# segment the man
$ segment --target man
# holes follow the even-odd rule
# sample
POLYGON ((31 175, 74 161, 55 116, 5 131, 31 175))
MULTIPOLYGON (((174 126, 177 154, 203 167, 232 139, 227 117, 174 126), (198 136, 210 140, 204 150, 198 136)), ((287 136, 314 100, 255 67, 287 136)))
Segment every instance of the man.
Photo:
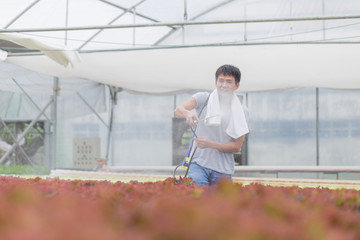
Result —
POLYGON ((197 185, 204 185, 208 186, 218 183, 220 179, 224 178, 231 181, 234 170, 234 160, 233 153, 240 151, 243 143, 245 134, 249 132, 242 107, 239 100, 234 93, 239 87, 240 83, 241 73, 237 67, 230 65, 223 65, 216 70, 215 77, 215 82, 216 88, 212 93, 202 92, 198 92, 180 106, 176 108, 174 112, 177 117, 186 118, 186 123, 192 127, 196 127, 196 136, 195 140, 196 148, 190 165, 188 174, 197 185), (191 111, 195 109, 196 113, 191 111))

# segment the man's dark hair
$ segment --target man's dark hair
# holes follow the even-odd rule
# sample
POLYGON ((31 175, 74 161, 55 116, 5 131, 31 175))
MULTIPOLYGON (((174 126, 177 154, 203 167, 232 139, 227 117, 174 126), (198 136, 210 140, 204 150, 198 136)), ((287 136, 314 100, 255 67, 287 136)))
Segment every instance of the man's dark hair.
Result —
POLYGON ((239 68, 236 67, 232 65, 221 65, 217 70, 215 76, 217 81, 218 76, 221 74, 223 74, 225 76, 233 76, 235 78, 235 82, 236 84, 240 82, 241 77, 241 73, 239 69, 239 68))

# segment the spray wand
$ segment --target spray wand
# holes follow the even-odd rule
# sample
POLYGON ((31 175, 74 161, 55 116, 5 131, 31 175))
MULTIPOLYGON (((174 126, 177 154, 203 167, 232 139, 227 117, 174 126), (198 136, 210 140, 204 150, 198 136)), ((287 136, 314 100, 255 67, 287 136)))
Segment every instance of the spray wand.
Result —
MULTIPOLYGON (((192 117, 194 123, 196 124, 201 120, 197 120, 195 116, 192 117)), ((197 138, 197 136, 193 128, 192 127, 191 125, 190 128, 196 138, 197 138)))
MULTIPOLYGON (((212 115, 214 116, 209 116, 202 119, 195 119, 192 121, 196 124, 200 123, 199 122, 208 120, 210 118, 218 117, 221 115, 212 115)), ((193 118, 195 118, 194 116, 193 118)), ((194 134, 194 131, 193 132, 194 134)))
MULTIPOLYGON (((175 175, 177 168, 181 166, 186 169, 186 172, 184 177, 186 177, 188 173, 192 158, 197 148, 196 145, 194 151, 192 151, 191 152, 192 144, 190 145, 189 146, 188 151, 184 160, 182 164, 180 164, 175 168, 173 176, 175 179, 175 175), (192 152, 191 157, 190 154, 192 152)), ((208 120, 210 118, 217 117, 221 115, 212 115, 214 116, 209 116, 202 119, 197 119, 196 116, 194 116, 192 117, 193 121, 193 123, 197 125, 200 122, 208 120)), ((198 137, 195 131, 192 126, 190 126, 190 130, 192 131, 194 137, 198 137)))

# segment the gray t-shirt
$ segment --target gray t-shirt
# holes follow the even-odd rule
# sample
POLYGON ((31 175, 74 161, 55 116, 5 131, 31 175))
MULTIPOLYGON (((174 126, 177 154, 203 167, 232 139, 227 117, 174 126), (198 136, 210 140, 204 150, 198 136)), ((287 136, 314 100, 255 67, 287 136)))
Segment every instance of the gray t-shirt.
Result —
MULTIPOLYGON (((234 174, 234 158, 232 152, 223 152, 215 149, 209 148, 201 149, 197 148, 195 152, 193 157, 192 162, 195 162, 199 165, 204 167, 221 173, 230 174, 234 174)), ((198 137, 202 136, 207 138, 212 141, 217 142, 229 142, 235 140, 228 135, 225 131, 228 124, 228 118, 222 118, 220 126, 206 126, 204 121, 199 122, 196 128, 196 134, 198 137)), ((206 115, 207 111, 207 107, 204 105, 208 98, 209 94, 208 92, 198 92, 192 96, 196 101, 197 105, 195 109, 199 119, 203 119, 206 115), (198 115, 202 108, 201 116, 198 115)))

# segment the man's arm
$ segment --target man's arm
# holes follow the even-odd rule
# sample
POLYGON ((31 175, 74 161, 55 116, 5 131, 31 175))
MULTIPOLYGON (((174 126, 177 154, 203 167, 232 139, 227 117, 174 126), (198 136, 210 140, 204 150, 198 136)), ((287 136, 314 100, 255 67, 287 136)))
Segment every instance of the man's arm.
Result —
POLYGON ((197 125, 193 122, 193 118, 197 119, 197 117, 195 113, 191 112, 197 105, 196 101, 192 96, 191 98, 178 107, 176 108, 174 112, 175 116, 182 118, 186 118, 187 125, 194 126, 197 125))
MULTIPOLYGON (((238 138, 231 142, 222 143, 211 141, 205 137, 201 137, 195 138, 196 143, 199 148, 211 148, 216 149, 220 151, 227 152, 236 152, 240 151, 241 148, 244 140, 245 135, 238 138)), ((192 96, 191 98, 178 107, 176 108, 174 112, 175 116, 182 118, 186 118, 187 125, 194 126, 196 125, 193 121, 193 117, 197 118, 196 114, 190 111, 193 110, 197 105, 196 101, 192 96)))
POLYGON ((218 142, 211 141, 208 139, 204 137, 199 137, 195 138, 196 143, 197 147, 202 148, 211 148, 216 149, 223 152, 239 152, 243 144, 244 139, 245 135, 244 135, 240 137, 231 142, 220 143, 218 142))

